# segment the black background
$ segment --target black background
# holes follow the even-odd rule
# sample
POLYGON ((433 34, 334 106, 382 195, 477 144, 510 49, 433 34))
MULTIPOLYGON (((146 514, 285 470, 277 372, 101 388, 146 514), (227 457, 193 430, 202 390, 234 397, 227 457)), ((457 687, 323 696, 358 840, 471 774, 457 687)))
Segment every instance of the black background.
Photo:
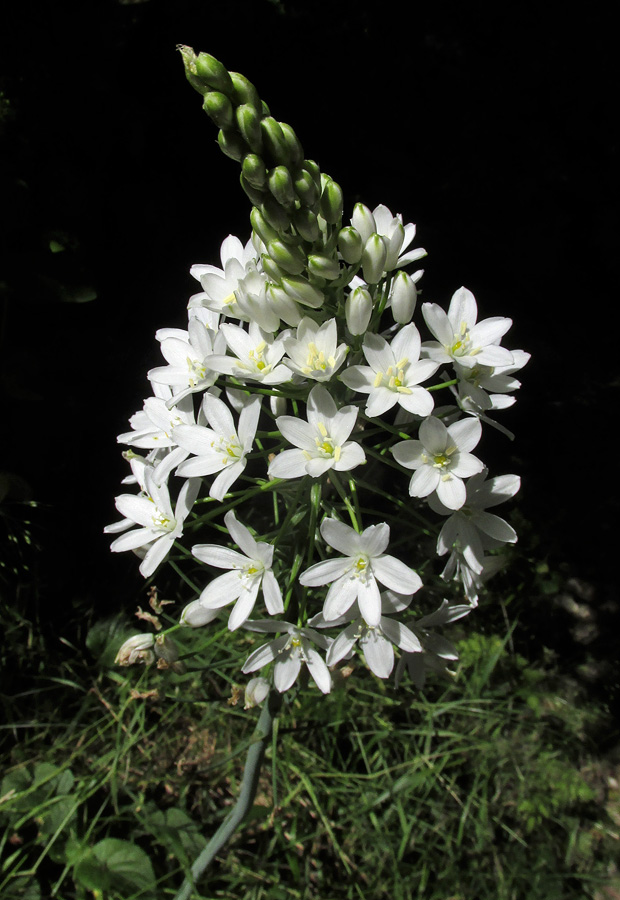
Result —
POLYGON ((570 14, 532 4, 408 3, 324 0, 230 0, 224 3, 160 0, 133 3, 13 4, 0 38, 3 106, 1 179, 4 325, 2 341, 2 468, 22 477, 42 506, 40 571, 44 601, 50 613, 88 602, 103 614, 125 607, 141 581, 133 554, 110 555, 102 526, 118 518, 113 500, 127 471, 115 439, 150 392, 145 372, 161 360, 153 333, 162 326, 185 326, 187 297, 198 288, 188 272, 192 263, 218 263, 219 245, 229 232, 248 239, 250 206, 238 184, 238 166, 220 153, 199 97, 185 80, 178 42, 209 52, 252 80, 276 117, 294 126, 307 154, 342 185, 348 214, 356 201, 385 204, 418 226, 419 243, 427 249, 422 298, 444 304, 461 284, 476 293, 481 317, 506 314, 515 322, 504 343, 531 351, 516 406, 501 417, 517 438, 515 442, 485 431, 482 455, 494 474, 517 472, 524 482, 517 506, 540 540, 535 552, 608 591, 615 583, 618 460, 617 415, 618 158, 616 45, 610 19, 593 4, 570 14), (93 286, 98 298, 85 304, 62 302, 60 292, 93 286), (68 244, 64 253, 49 253, 51 238, 68 244))

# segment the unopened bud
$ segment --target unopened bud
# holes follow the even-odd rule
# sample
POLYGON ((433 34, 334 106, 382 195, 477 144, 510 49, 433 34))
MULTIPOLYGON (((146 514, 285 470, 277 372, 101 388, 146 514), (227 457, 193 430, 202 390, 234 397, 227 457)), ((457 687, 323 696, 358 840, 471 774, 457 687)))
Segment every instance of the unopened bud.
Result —
POLYGON ((269 174, 268 181, 269 189, 276 200, 284 207, 292 205, 296 198, 293 182, 290 172, 286 166, 280 165, 272 169, 269 174))
POLYGON ((242 138, 236 131, 228 130, 220 130, 218 133, 218 143, 223 153, 235 161, 240 161, 249 152, 249 147, 242 138))
POLYGON ((402 222, 397 222, 387 240, 387 253, 385 266, 385 270, 389 272, 396 268, 400 252, 405 236, 405 230, 402 222))
POLYGON ((233 100, 239 105, 246 104, 251 105, 257 112, 262 113, 262 104, 257 90, 253 84, 242 74, 235 72, 229 72, 232 85, 233 100))
POLYGON ((289 163, 292 167, 296 167, 303 159, 304 154, 302 146, 291 126, 284 122, 279 122, 288 149, 289 163))
POLYGON ((250 184, 242 173, 240 176, 240 183, 244 191, 254 206, 258 206, 264 198, 265 194, 263 190, 254 187, 250 184))
POLYGON ((330 178, 325 176, 325 180, 320 200, 320 211, 325 220, 330 224, 335 224, 341 219, 343 208, 343 195, 342 190, 338 184, 330 178))
POLYGON ((295 192, 303 204, 307 207, 313 208, 319 197, 319 191, 311 174, 306 169, 301 169, 295 177, 294 182, 295 192))
POLYGON ((264 677, 255 677, 250 680, 247 685, 245 691, 244 708, 249 709, 261 704, 269 694, 270 688, 269 682, 264 677))
POLYGON ((234 127, 235 120, 234 109, 228 98, 225 94, 215 91, 210 91, 204 95, 203 108, 217 127, 223 129, 230 129, 234 127))
POLYGON ((299 247, 287 244, 277 239, 268 243, 267 247, 269 254, 279 267, 285 270, 285 272, 291 275, 299 275, 305 270, 307 262, 305 256, 299 247))
POLYGON ((359 287, 350 293, 345 303, 345 311, 347 326, 351 334, 356 335, 360 335, 365 333, 368 327, 372 312, 372 297, 367 289, 359 287))
POLYGON ((338 242, 338 248, 345 262, 350 265, 355 265, 360 262, 362 255, 364 243, 360 234, 353 226, 347 226, 339 231, 338 242))
POLYGON ((252 104, 245 103, 239 106, 235 113, 237 125, 244 139, 253 153, 261 154, 262 150, 262 137, 260 124, 261 120, 261 115, 252 104))
POLYGON ((312 244, 318 238, 320 231, 317 216, 311 210, 303 206, 293 211, 293 225, 301 237, 312 244))
POLYGON ((369 284, 375 284, 380 281, 385 268, 387 252, 386 243, 382 236, 374 233, 367 241, 364 248, 361 261, 364 280, 369 284))
POLYGON ((265 187, 267 178, 265 165, 261 157, 251 152, 244 157, 242 165, 242 173, 247 182, 253 187, 257 189, 261 189, 265 187))
POLYGON ((155 661, 155 656, 153 649, 155 638, 153 634, 136 634, 124 642, 118 652, 115 659, 115 664, 123 666, 127 666, 139 663, 142 664, 149 664, 155 661))
POLYGON ((374 217, 370 209, 363 204, 358 202, 355 206, 352 217, 352 225, 361 235, 364 246, 372 234, 376 232, 376 225, 374 217))
POLYGON ((288 273, 278 265, 270 255, 263 253, 261 257, 262 266, 265 273, 269 279, 277 284, 281 283, 282 279, 287 276, 288 273))
POLYGON ((213 89, 226 94, 230 96, 233 91, 233 83, 230 75, 222 63, 212 56, 206 53, 200 53, 194 61, 195 73, 213 89))
POLYGON ((327 280, 332 280, 338 277, 341 269, 337 260, 321 255, 314 254, 307 257, 308 270, 312 275, 323 278, 327 280))
POLYGON ((278 236, 278 232, 267 222, 260 209, 254 206, 250 214, 250 219, 253 229, 265 245, 270 241, 276 239, 278 236))
POLYGON ((286 230, 290 224, 290 217, 286 209, 279 204, 273 196, 265 195, 263 202, 260 206, 261 213, 268 224, 278 232, 286 230))
POLYGON ((265 151, 270 157, 274 164, 281 164, 286 165, 290 162, 287 142, 279 122, 278 122, 271 116, 266 116, 261 121, 261 129, 265 151))
POLYGON ((389 297, 394 320, 399 324, 407 325, 411 320, 415 309, 417 294, 417 289, 415 283, 408 274, 401 270, 397 272, 393 279, 389 297))
POLYGON ((319 308, 323 303, 324 298, 323 293, 312 285, 305 279, 298 276, 286 276, 281 282, 287 294, 295 300, 313 308, 319 308))
POLYGON ((302 319, 302 315, 299 307, 296 301, 277 283, 269 283, 266 288, 266 295, 273 310, 285 323, 291 327, 297 327, 302 319))
POLYGON ((193 601, 184 608, 181 614, 180 623, 194 628, 201 627, 208 624, 216 618, 220 611, 219 609, 210 609, 202 605, 198 599, 193 601))

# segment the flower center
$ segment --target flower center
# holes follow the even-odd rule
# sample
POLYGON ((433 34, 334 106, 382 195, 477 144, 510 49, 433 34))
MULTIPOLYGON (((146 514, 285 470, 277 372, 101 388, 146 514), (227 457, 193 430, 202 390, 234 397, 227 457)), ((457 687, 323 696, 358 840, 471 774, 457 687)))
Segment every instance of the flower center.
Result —
POLYGON ((211 447, 217 452, 222 454, 222 464, 226 466, 235 462, 242 458, 243 454, 243 449, 241 446, 237 435, 233 434, 228 440, 222 436, 219 440, 211 441, 211 447))
POLYGON ((207 370, 202 361, 195 358, 186 357, 186 361, 188 366, 188 383, 190 387, 196 387, 205 378, 207 370))
POLYGON ((460 327, 459 332, 454 334, 453 344, 445 348, 452 357, 472 356, 478 354, 481 348, 474 348, 471 341, 469 329, 466 322, 462 321, 460 327))
POLYGON ((303 367, 304 374, 310 374, 314 371, 326 372, 328 368, 332 368, 335 364, 335 359, 332 355, 326 359, 325 354, 323 350, 319 350, 314 342, 308 342, 308 353, 305 367, 303 367))
POLYGON ((405 385, 405 371, 409 363, 408 358, 403 358, 394 365, 388 367, 386 371, 378 371, 375 378, 374 385, 376 387, 384 386, 395 392, 407 394, 411 394, 412 390, 405 385))

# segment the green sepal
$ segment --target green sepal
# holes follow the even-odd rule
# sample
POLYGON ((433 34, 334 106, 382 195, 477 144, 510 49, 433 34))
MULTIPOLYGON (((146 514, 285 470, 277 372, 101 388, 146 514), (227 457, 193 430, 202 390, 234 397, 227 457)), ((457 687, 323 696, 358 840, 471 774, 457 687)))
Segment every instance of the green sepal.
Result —
POLYGON ((339 185, 329 177, 324 176, 324 185, 320 200, 320 207, 321 213, 326 221, 330 224, 335 224, 341 219, 343 210, 343 193, 339 185))
POLYGON ((320 231, 316 215, 311 210, 306 207, 300 207, 293 212, 293 225, 301 237, 310 243, 314 243, 319 237, 320 231))
POLYGON ((226 130, 220 130, 218 134, 218 143, 223 153, 239 163, 247 153, 249 149, 247 145, 240 135, 236 131, 226 130))
POLYGON ((230 72, 233 88, 233 99, 238 105, 247 104, 251 105, 259 115, 262 115, 262 103, 256 88, 246 77, 239 73, 235 72, 230 72))
POLYGON ((276 200, 284 207, 292 205, 296 199, 296 195, 293 184, 293 180, 289 171, 285 166, 281 165, 272 169, 269 174, 268 183, 269 189, 276 200))
POLYGON ((299 275, 306 269, 306 258, 302 251, 298 247, 285 244, 281 240, 277 239, 269 242, 267 248, 269 255, 284 272, 291 275, 299 275))
POLYGON ((194 62, 195 74, 208 85, 210 89, 219 91, 229 96, 233 95, 233 83, 230 75, 222 63, 212 56, 206 53, 199 53, 194 62))
POLYGON ((256 206, 262 202, 264 198, 264 192, 259 188, 255 188, 250 184, 242 173, 240 176, 240 184, 246 194, 254 206, 256 206))
POLYGON ((251 209, 250 219, 253 229, 266 246, 269 241, 277 239, 279 232, 270 225, 265 218, 260 209, 255 206, 251 209))
POLYGON ((261 121, 261 115, 252 104, 242 104, 237 109, 235 114, 238 127, 244 139, 254 153, 260 154, 262 151, 262 140, 260 123, 261 121))
POLYGON ((261 157, 252 152, 244 157, 242 164, 242 173, 247 182, 253 187, 260 189, 266 187, 267 177, 267 173, 265 165, 261 157))
POLYGON ((228 130, 234 127, 235 121, 234 110, 232 105, 226 95, 217 91, 210 91, 204 95, 203 108, 207 114, 218 128, 228 130))

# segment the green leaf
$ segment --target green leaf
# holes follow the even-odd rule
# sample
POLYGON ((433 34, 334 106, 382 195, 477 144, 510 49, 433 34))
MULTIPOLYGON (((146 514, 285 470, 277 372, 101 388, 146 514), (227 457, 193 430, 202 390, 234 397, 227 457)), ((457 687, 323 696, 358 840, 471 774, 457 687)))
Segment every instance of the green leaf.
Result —
POLYGON ((130 888, 136 889, 146 893, 154 891, 155 877, 151 862, 147 854, 141 848, 130 842, 114 838, 106 838, 95 845, 77 864, 74 869, 74 877, 82 885, 91 891, 106 891, 116 888, 120 890, 130 888))

